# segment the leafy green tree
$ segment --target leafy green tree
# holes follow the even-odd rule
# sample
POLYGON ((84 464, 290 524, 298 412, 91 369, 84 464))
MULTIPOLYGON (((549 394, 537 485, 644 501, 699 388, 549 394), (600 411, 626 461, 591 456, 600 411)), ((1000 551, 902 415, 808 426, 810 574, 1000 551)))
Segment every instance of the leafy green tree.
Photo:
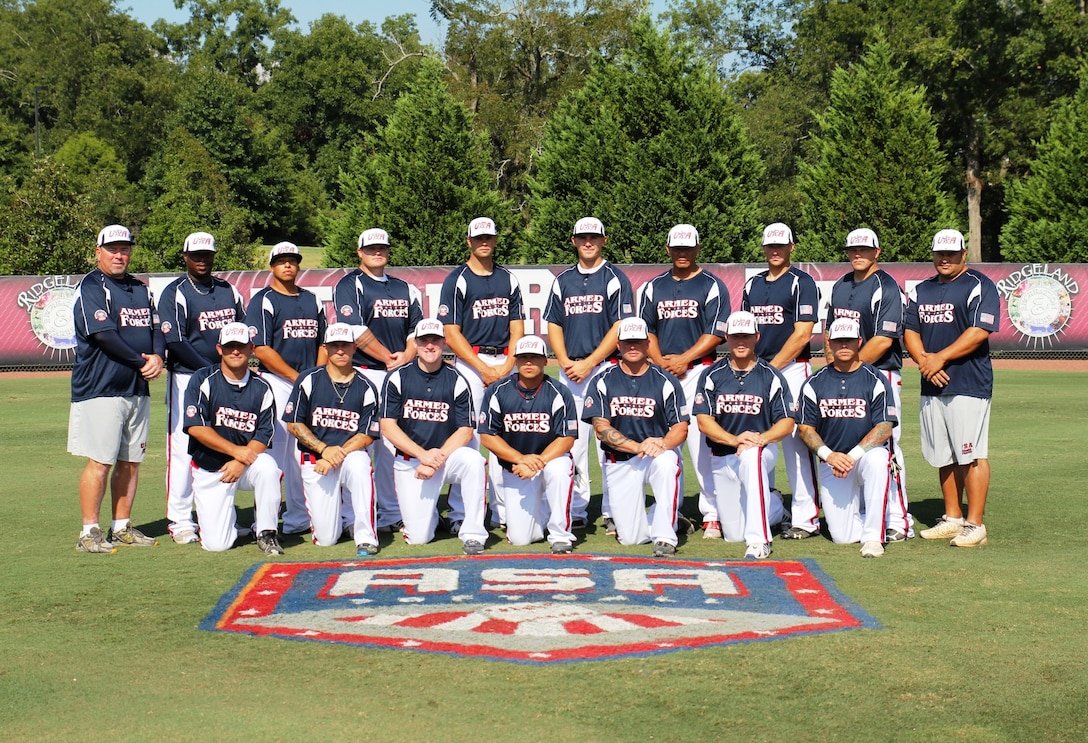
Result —
POLYGON ((798 187, 804 198, 800 241, 806 260, 840 261, 845 237, 850 230, 864 226, 875 230, 880 238, 883 260, 927 260, 929 239, 936 230, 957 224, 953 202, 942 188, 946 162, 937 138, 936 128, 921 88, 903 84, 892 59, 892 49, 880 33, 863 58, 848 70, 840 68, 832 74, 829 109, 817 118, 818 130, 812 138, 813 161, 803 165, 798 187))
MULTIPOLYGON (((511 208, 497 193, 487 169, 486 137, 473 133, 471 113, 447 92, 441 67, 431 62, 422 68, 417 79, 397 102, 387 125, 353 151, 349 168, 341 176, 341 190, 345 196, 326 225, 325 265, 340 266, 357 264, 356 247, 358 234, 368 227, 381 227, 390 233, 392 262, 402 265, 452 265, 463 261, 466 255, 465 236, 468 223, 476 216, 491 216, 508 234, 511 208)), ((500 240, 498 260, 504 260, 505 240, 500 240)))
POLYGON ((111 146, 90 132, 82 132, 71 137, 58 149, 53 158, 57 162, 65 166, 75 188, 85 195, 93 204, 96 221, 102 224, 132 224, 136 215, 133 203, 133 190, 126 178, 125 167, 111 146))
POLYGON ((662 261, 667 233, 672 224, 687 222, 696 226, 703 239, 703 261, 738 261, 758 228, 756 186, 762 166, 747 142, 732 105, 712 71, 686 43, 674 43, 645 16, 634 27, 632 48, 613 64, 601 59, 587 78, 585 86, 565 97, 549 122, 533 176, 528 260, 542 262, 569 260, 569 230, 579 217, 593 214, 603 220, 610 235, 607 251, 612 260, 654 263, 662 261))

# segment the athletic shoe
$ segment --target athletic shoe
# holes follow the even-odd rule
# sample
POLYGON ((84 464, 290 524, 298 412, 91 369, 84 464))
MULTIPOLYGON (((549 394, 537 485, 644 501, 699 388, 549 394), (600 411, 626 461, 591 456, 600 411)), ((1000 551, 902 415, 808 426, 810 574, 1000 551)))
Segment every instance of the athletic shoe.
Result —
POLYGON ((251 537, 253 532, 252 528, 235 525, 236 535, 236 542, 251 537))
POLYGON ((747 559, 765 559, 769 557, 773 551, 770 543, 759 544, 758 542, 754 544, 748 544, 744 557, 747 559))
POLYGON ((464 542, 463 549, 463 553, 466 555, 478 555, 484 553, 484 546, 480 541, 470 539, 464 542))
POLYGON ((463 521, 459 520, 449 521, 448 530, 449 534, 453 536, 457 536, 462 525, 463 521))
POLYGON ((977 547, 985 544, 988 542, 986 528, 983 524, 977 525, 972 524, 964 520, 961 533, 952 539, 950 545, 956 547, 977 547))
POLYGON ((783 518, 777 524, 772 526, 772 529, 777 529, 777 531, 780 536, 791 527, 792 519, 792 515, 790 509, 784 507, 783 518))
POLYGON ((356 557, 362 557, 377 555, 379 551, 379 546, 375 544, 364 543, 357 545, 357 550, 356 557))
POLYGON ((199 537, 195 531, 190 529, 185 529, 172 535, 172 538, 175 543, 181 545, 196 543, 200 542, 199 537))
POLYGON ((572 544, 568 542, 557 542, 551 545, 551 553, 559 555, 570 554, 573 549, 572 544))
POLYGON ((584 518, 574 518, 571 523, 571 530, 585 530, 588 526, 588 521, 584 518))
POLYGON ((924 539, 949 539, 958 536, 964 529, 964 519, 952 519, 946 516, 942 516, 932 528, 923 530, 918 534, 924 539))
POLYGON ((675 555, 676 551, 676 547, 670 543, 659 541, 654 543, 653 557, 666 557, 675 555))
POLYGON ((402 530, 404 525, 403 521, 399 520, 392 524, 378 527, 376 532, 383 534, 390 534, 402 530))
POLYGON ((278 541, 278 533, 274 530, 266 530, 259 533, 257 537, 257 545, 260 551, 266 556, 283 555, 284 551, 278 541))
POLYGON ((676 531, 678 535, 682 534, 687 535, 691 535, 695 533, 695 528, 691 521, 682 514, 677 514, 677 527, 676 531))
POLYGON ((605 517, 603 520, 603 525, 605 529, 605 534, 609 536, 616 536, 617 532, 614 520, 610 517, 605 517))
POLYGON ((129 546, 152 547, 157 545, 157 540, 148 537, 130 524, 120 531, 111 531, 110 541, 114 544, 120 546, 129 546))
POLYGON ((115 546, 105 538, 105 536, 99 527, 92 527, 87 534, 80 536, 77 542, 76 550, 90 553, 111 554, 117 551, 115 546))
POLYGON ((909 537, 902 531, 892 528, 887 528, 885 535, 885 543, 890 543, 906 541, 909 537))
POLYGON ((879 541, 871 540, 864 543, 860 551, 862 558, 874 558, 883 556, 885 551, 883 546, 879 541))
POLYGON ((798 540, 819 536, 820 533, 818 529, 814 531, 809 531, 796 526, 791 526, 790 528, 782 532, 780 538, 798 540))
POLYGON ((719 521, 708 521, 703 523, 702 527, 704 532, 703 537, 705 539, 718 539, 722 538, 723 534, 721 529, 721 525, 719 521))

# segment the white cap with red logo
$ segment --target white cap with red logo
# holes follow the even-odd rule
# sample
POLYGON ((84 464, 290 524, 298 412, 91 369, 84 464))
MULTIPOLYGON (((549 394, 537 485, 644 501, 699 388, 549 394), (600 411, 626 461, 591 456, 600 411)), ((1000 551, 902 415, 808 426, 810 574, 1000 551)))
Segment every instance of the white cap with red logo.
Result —
POLYGON ((97 246, 101 247, 109 244, 118 243, 126 243, 131 245, 133 241, 131 234, 128 228, 124 226, 115 224, 105 227, 98 233, 97 242, 97 246))
POLYGON ((630 317, 621 321, 618 333, 618 340, 624 341, 637 340, 644 340, 648 339, 648 328, 646 323, 643 319, 636 317, 630 317))
POLYGON ((848 234, 846 241, 846 248, 879 248, 879 244, 877 236, 873 230, 866 228, 861 228, 854 230, 848 234))
POLYGON ((762 245, 789 245, 794 243, 794 239, 792 231, 788 225, 779 222, 768 225, 763 232, 762 245))
POLYGON ((388 234, 385 230, 378 228, 372 228, 362 232, 359 236, 357 245, 359 249, 373 245, 389 247, 390 243, 388 234))
POLYGON ((419 321, 416 326, 415 331, 415 337, 418 338, 429 336, 445 337, 443 323, 435 319, 427 318, 419 321))
POLYGON ((572 231, 572 235, 586 234, 605 235, 605 230, 602 222, 598 219, 594 217, 584 217, 576 222, 572 231))
POLYGON ((469 224, 468 231, 468 238, 476 237, 486 235, 497 235, 497 230, 493 220, 486 217, 478 217, 469 224))
POLYGON ((525 355, 532 355, 547 356, 546 347, 543 340, 539 337, 534 335, 528 335, 519 339, 515 345, 514 356, 525 355))
POLYGON ((754 335, 758 333, 758 321, 754 314, 746 311, 735 311, 727 318, 726 331, 726 335, 754 335))
POLYGON ((667 247, 673 248, 678 247, 698 247, 699 243, 699 234, 695 227, 689 224, 679 224, 671 228, 668 237, 667 247))
POLYGON ((965 250, 965 239, 962 233, 953 229, 945 229, 936 233, 933 239, 932 246, 932 252, 961 252, 965 250))
POLYGON ((856 320, 849 318, 839 318, 833 322, 827 332, 827 336, 828 340, 857 339, 861 337, 860 326, 856 320))
POLYGON ((356 327, 349 324, 343 323, 333 323, 327 327, 324 339, 324 343, 328 344, 332 343, 343 342, 355 344, 356 336, 356 327))
POLYGON ((224 346, 232 343, 243 344, 249 344, 251 340, 250 328, 244 323, 233 322, 225 325, 221 328, 219 338, 219 344, 224 346))
POLYGON ((286 255, 296 257, 301 264, 302 257, 301 252, 295 244, 287 241, 283 241, 274 245, 270 252, 269 263, 270 265, 275 262, 276 258, 286 255))
POLYGON ((213 236, 206 232, 194 232, 187 236, 184 243, 183 252, 187 253, 205 251, 212 252, 216 252, 215 240, 213 236))

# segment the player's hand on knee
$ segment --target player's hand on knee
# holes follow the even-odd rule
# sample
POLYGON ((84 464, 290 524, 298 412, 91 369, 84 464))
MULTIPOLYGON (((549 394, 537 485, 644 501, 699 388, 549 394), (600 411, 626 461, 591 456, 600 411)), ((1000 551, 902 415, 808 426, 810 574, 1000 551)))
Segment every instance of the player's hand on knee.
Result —
POLYGON ((511 471, 517 476, 522 479, 531 479, 536 473, 536 471, 521 463, 517 463, 512 466, 511 471))
POLYGON ((346 456, 342 447, 338 446, 328 446, 321 452, 321 460, 326 462, 334 468, 340 466, 343 462, 346 456))
POLYGON ((222 473, 220 480, 225 483, 233 483, 239 481, 247 466, 236 460, 228 461, 219 471, 222 473))
POLYGON ((248 466, 252 464, 256 461, 258 454, 257 452, 250 448, 245 446, 238 446, 232 453, 233 458, 244 466, 248 466))
POLYGON ((333 465, 326 460, 319 460, 315 465, 314 470, 317 474, 323 476, 335 469, 333 465))
POLYGON ((420 462, 435 470, 441 467, 447 459, 447 455, 440 449, 434 449, 426 450, 420 457, 420 462))
POLYGON ((428 480, 432 478, 436 472, 436 468, 426 464, 422 463, 417 466, 415 474, 416 479, 423 480, 428 480))

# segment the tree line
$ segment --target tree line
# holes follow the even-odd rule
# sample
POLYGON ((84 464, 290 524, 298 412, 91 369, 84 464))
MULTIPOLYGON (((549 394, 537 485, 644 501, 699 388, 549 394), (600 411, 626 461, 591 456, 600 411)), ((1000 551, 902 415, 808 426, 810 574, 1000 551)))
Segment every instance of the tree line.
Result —
POLYGON ((251 268, 256 246, 284 240, 324 247, 326 266, 355 264, 355 236, 370 225, 390 231, 395 264, 438 265, 462 261, 465 224, 475 216, 492 215, 503 229, 499 258, 507 263, 560 263, 570 260, 569 231, 576 218, 593 214, 609 228, 608 257, 617 262, 661 262, 668 227, 689 221, 704 235, 704 261, 758 260, 761 225, 781 220, 795 227, 799 260, 839 260, 845 233, 860 226, 876 229, 888 260, 927 260, 929 236, 943 226, 967 231, 973 260, 1074 262, 1088 260, 1088 67, 1083 60, 1088 24, 1083 0, 771 0, 675 0, 661 17, 650 18, 641 0, 432 0, 430 13, 448 29, 441 49, 422 44, 413 16, 392 16, 378 26, 328 14, 302 29, 278 0, 174 0, 189 20, 147 27, 124 12, 122 0, 0 0, 0 274, 78 273, 88 268, 88 238, 104 223, 124 223, 137 234, 136 270, 177 271, 184 235, 204 229, 217 236, 219 268, 251 268))

